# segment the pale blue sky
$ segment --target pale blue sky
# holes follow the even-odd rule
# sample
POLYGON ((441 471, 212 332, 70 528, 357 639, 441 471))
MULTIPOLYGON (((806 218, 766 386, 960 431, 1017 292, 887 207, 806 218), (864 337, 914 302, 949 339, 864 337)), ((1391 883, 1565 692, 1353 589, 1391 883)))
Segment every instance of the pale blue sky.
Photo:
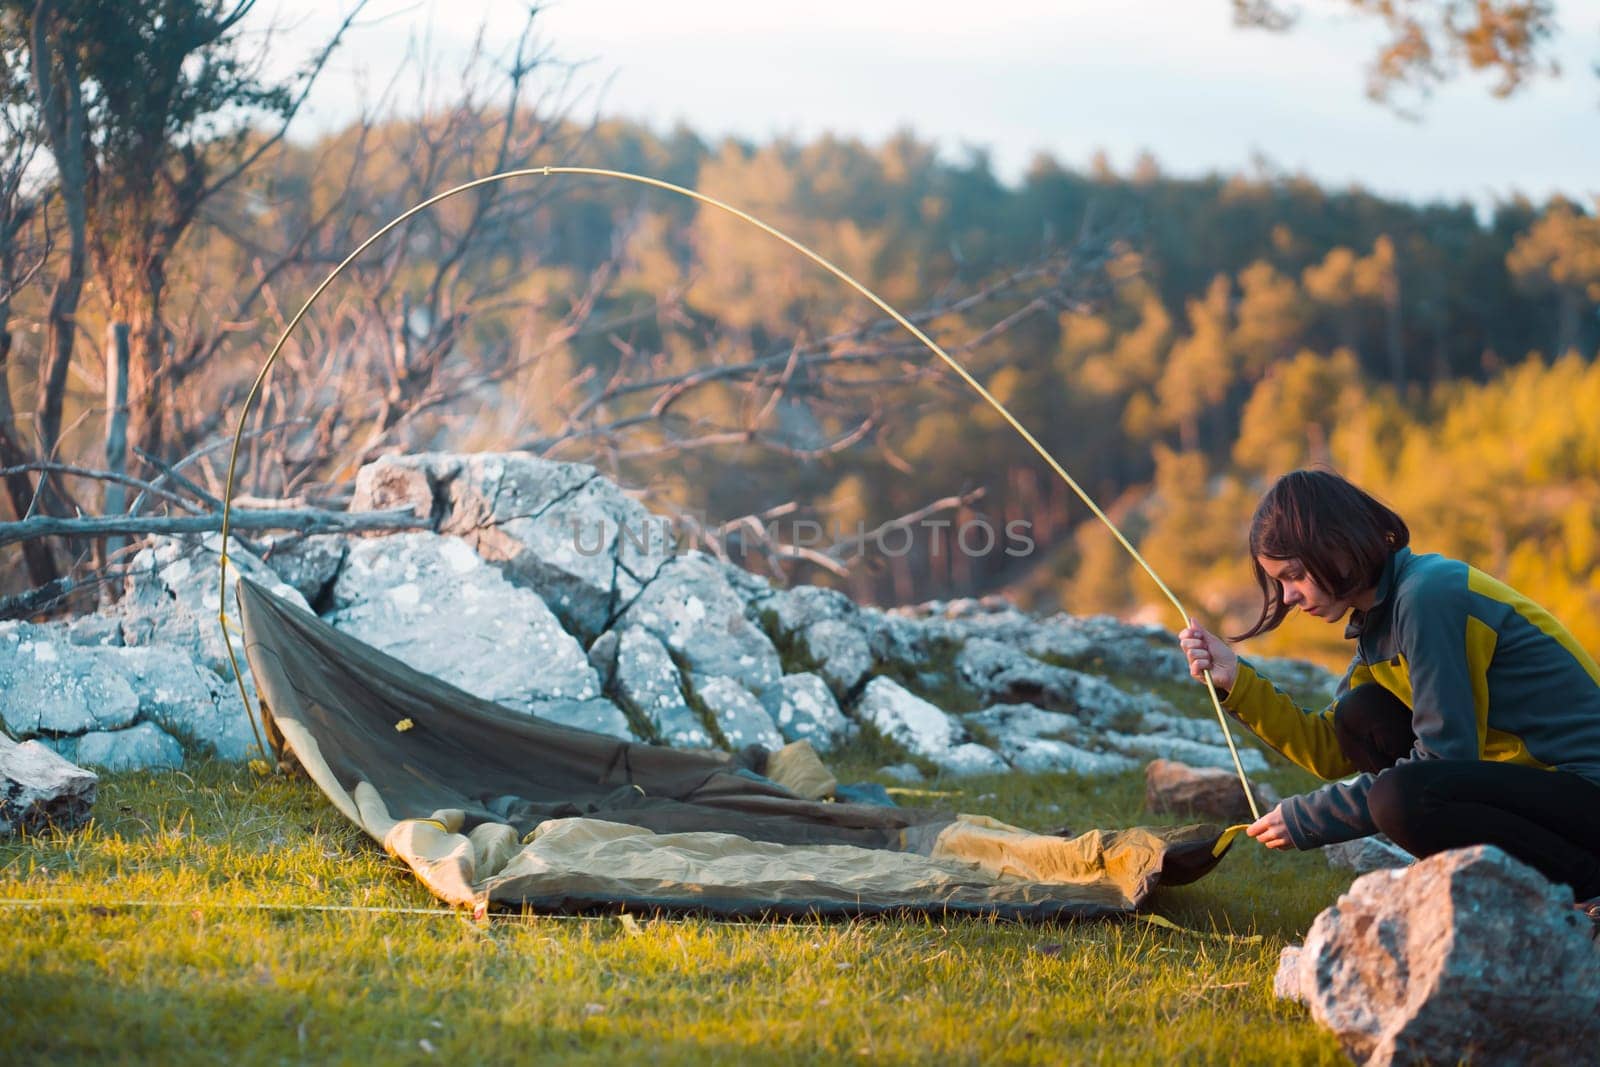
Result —
MULTIPOLYGON (((1123 171, 1147 148, 1170 174, 1245 170, 1258 153, 1283 170, 1306 172, 1329 186, 1352 184, 1410 199, 1468 199, 1481 204, 1519 192, 1541 199, 1555 192, 1582 199, 1600 195, 1600 81, 1591 70, 1600 57, 1600 0, 1559 1, 1561 78, 1543 79, 1508 102, 1492 99, 1483 78, 1465 77, 1437 92, 1418 123, 1403 120, 1364 97, 1365 68, 1381 35, 1380 26, 1347 14, 1344 0, 1306 0, 1302 28, 1282 36, 1233 28, 1229 0, 809 0, 804 4, 723 0, 552 0, 542 17, 544 42, 562 58, 588 61, 577 79, 587 109, 645 120, 663 130, 679 119, 710 139, 729 133, 760 141, 779 133, 805 138, 826 131, 877 141, 905 126, 954 155, 966 144, 987 147, 1002 178, 1015 179, 1040 150, 1082 167, 1099 148, 1123 171)), ((303 129, 341 123, 351 114, 359 82, 382 86, 410 41, 426 37, 439 57, 457 56, 483 21, 498 39, 514 33, 526 5, 507 0, 375 0, 313 101, 303 129)), ((276 50, 286 62, 300 58, 329 23, 328 4, 280 0, 261 9, 290 27, 276 50)))

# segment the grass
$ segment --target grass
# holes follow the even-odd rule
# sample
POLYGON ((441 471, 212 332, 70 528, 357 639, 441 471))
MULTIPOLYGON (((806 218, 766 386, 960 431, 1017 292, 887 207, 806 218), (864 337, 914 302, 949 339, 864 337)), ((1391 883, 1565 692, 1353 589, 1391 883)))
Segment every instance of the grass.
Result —
MULTIPOLYGON (((817 924, 719 923, 694 919, 507 917, 477 925, 459 916, 241 909, 251 903, 431 908, 436 904, 407 871, 349 824, 305 780, 257 780, 238 767, 200 763, 189 774, 127 774, 104 777, 90 826, 0 844, 0 897, 57 902, 42 908, 5 907, 6 949, 0 959, 0 1061, 68 1063, 96 1061, 405 1063, 610 1062, 643 1054, 653 1063, 854 1061, 1071 1063, 1342 1062, 1336 1044, 1299 1009, 1271 998, 1276 957, 1350 881, 1315 854, 1270 854, 1246 840, 1206 880, 1155 894, 1150 909, 1194 930, 1260 934, 1257 943, 1176 933, 1129 920, 1028 927, 996 921, 899 919, 817 924), (182 903, 172 908, 125 907, 128 899, 182 903)), ((1037 828, 1111 826, 1142 822, 1142 778, 1136 774, 1090 782, 1052 774, 929 782, 930 788, 959 791, 949 804, 1037 828)), ((865 751, 839 765, 848 780, 872 761, 865 751)), ((1291 790, 1304 786, 1280 768, 1266 777, 1291 790)))

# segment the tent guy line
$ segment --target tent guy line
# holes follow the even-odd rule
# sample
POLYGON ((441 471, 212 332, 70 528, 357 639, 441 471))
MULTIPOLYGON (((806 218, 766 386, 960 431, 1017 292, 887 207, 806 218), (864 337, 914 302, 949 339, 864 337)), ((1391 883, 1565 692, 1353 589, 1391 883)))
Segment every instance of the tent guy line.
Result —
MULTIPOLYGON (((290 336, 319 297, 349 265, 386 234, 438 203, 465 192, 516 179, 582 176, 630 182, 671 192, 725 212, 752 225, 784 243, 861 294, 933 352, 1019 434, 1104 525, 1177 610, 1184 626, 1191 616, 1179 599, 1103 510, 1048 450, 958 361, 875 292, 808 246, 737 207, 692 189, 646 175, 601 168, 566 166, 545 166, 504 171, 462 183, 426 199, 391 219, 351 251, 321 282, 292 317, 264 361, 242 405, 230 453, 223 500, 219 570, 219 622, 241 699, 263 757, 267 752, 257 711, 252 708, 230 635, 227 611, 227 546, 238 457, 248 417, 267 376, 290 336)), ((1203 678, 1252 815, 1259 820, 1261 813, 1241 761, 1210 670, 1203 678)))

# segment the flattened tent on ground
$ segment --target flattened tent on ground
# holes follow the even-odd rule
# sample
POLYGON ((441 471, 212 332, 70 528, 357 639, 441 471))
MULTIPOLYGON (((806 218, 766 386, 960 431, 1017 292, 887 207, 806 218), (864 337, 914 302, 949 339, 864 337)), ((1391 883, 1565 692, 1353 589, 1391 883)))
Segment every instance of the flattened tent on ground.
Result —
POLYGON ((1122 913, 1136 908, 1159 883, 1180 884, 1202 876, 1216 864, 1220 834, 1214 826, 1093 831, 1072 839, 1027 832, 986 818, 904 808, 809 800, 719 753, 672 750, 569 728, 499 707, 424 675, 242 579, 239 584, 246 648, 272 744, 287 747, 338 809, 407 864, 434 894, 451 904, 573 911, 620 907, 736 916, 859 915, 890 912, 987 914, 1037 920, 1122 913))

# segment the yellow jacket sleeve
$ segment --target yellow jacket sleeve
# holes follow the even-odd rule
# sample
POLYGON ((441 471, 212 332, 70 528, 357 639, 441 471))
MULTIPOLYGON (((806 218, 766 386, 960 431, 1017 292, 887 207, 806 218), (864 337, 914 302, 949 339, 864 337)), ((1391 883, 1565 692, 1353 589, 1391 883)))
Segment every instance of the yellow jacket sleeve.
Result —
POLYGON ((1339 699, 1359 684, 1376 684, 1366 665, 1355 659, 1340 686, 1334 701, 1319 711, 1301 706, 1241 658, 1234 682, 1222 705, 1266 743, 1297 765, 1326 780, 1332 780, 1355 773, 1355 768, 1341 750, 1334 728, 1334 711, 1339 699))

